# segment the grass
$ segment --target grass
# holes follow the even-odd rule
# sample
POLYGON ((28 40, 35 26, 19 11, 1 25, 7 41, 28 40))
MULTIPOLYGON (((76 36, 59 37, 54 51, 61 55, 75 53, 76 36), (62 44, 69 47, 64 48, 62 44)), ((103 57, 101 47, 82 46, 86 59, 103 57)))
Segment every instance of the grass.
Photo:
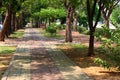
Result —
POLYGON ((22 38, 23 34, 24 34, 24 30, 20 29, 22 30, 19 30, 11 34, 10 37, 15 38, 22 38))
POLYGON ((4 73, 4 72, 9 64, 10 61, 12 57, 14 52, 16 51, 16 47, 14 46, 0 46, 0 69, 1 73, 0 74, 0 79, 4 73))
MULTIPOLYGON (((63 36, 57 33, 52 35, 44 30, 42 29, 40 29, 40 31, 45 37, 52 38, 63 38, 63 36)), ((58 31, 57 30, 57 32, 58 32, 58 31)))
POLYGON ((0 79, 4 73, 4 72, 7 68, 7 66, 8 66, 10 61, 12 57, 14 52, 16 51, 16 47, 14 46, 0 46, 0 79))
MULTIPOLYGON (((6 70, 8 66, 10 61, 11 61, 12 56, 13 58, 13 54, 16 50, 16 46, 0 46, 0 80, 2 76, 3 75, 5 70, 6 70)), ((15 39, 23 38, 22 37, 24 33, 24 30, 23 29, 19 29, 21 30, 18 30, 10 35, 9 37, 15 39)))
POLYGON ((61 50, 67 54, 74 54, 72 55, 77 54, 86 54, 86 53, 88 49, 88 47, 81 44, 82 43, 76 43, 78 44, 74 43, 76 44, 71 43, 67 43, 65 44, 61 44, 57 45, 61 50))
POLYGON ((0 72, 0 78, 3 76, 1 75, 5 73, 4 72, 9 64, 10 61, 12 57, 14 52, 16 51, 16 47, 14 46, 0 46, 0 70, 1 74, 0 72))
POLYGON ((16 48, 15 46, 0 46, 0 55, 5 54, 13 54, 11 53, 15 52, 16 48))

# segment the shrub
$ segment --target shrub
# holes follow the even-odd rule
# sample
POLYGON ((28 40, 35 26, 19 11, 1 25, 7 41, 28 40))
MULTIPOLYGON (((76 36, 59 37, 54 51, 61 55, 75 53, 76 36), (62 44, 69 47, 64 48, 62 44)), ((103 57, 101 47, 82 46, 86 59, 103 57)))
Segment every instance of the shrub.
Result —
POLYGON ((64 25, 60 25, 62 24, 58 25, 57 26, 56 25, 57 29, 62 30, 60 29, 65 29, 66 26, 64 25))
POLYGON ((89 35, 89 30, 85 30, 83 33, 83 34, 88 35, 89 35))
MULTIPOLYGON (((97 34, 97 36, 100 35, 107 38, 110 38, 112 36, 111 33, 113 33, 115 30, 112 29, 111 31, 110 29, 105 26, 104 24, 102 27, 104 28, 98 28, 96 29, 95 34, 97 34)), ((96 35, 95 36, 96 36, 96 35)))
POLYGON ((50 33, 51 35, 56 34, 57 30, 56 28, 56 24, 55 23, 51 23, 51 25, 50 26, 46 28, 46 32, 50 33))
POLYGON ((105 33, 103 29, 101 28, 96 28, 95 34, 96 33, 97 33, 103 36, 105 35, 105 33))
POLYGON ((103 60, 101 61, 106 61, 105 64, 112 64, 110 65, 103 65, 108 68, 113 66, 118 68, 120 71, 120 28, 115 29, 114 31, 110 29, 106 28, 104 29, 108 36, 108 39, 107 39, 102 42, 102 46, 104 49, 104 54, 106 57, 106 59, 97 60, 96 64, 97 63, 101 65, 102 65, 104 64, 100 61, 103 60))
POLYGON ((78 26, 77 29, 79 33, 84 33, 82 32, 86 31, 86 28, 82 26, 78 26))
POLYGON ((107 63, 107 61, 100 58, 95 58, 94 63, 98 64, 102 67, 107 68, 105 69, 110 69, 110 64, 107 63))

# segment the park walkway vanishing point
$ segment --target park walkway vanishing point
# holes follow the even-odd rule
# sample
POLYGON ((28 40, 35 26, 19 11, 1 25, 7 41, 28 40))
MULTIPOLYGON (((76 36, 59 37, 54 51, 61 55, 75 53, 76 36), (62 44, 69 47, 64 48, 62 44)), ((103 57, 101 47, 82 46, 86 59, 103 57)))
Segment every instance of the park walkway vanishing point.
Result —
MULTIPOLYGON (((23 39, 18 45, 16 52, 14 55, 13 59, 12 59, 8 68, 4 74, 1 80, 94 80, 89 77, 83 72, 82 72, 81 68, 80 68, 66 56, 60 50, 56 48, 54 41, 51 40, 40 35, 39 30, 40 29, 30 28, 26 28, 25 31, 25 35, 24 33, 23 39)), ((58 43, 58 41, 55 42, 58 43)))

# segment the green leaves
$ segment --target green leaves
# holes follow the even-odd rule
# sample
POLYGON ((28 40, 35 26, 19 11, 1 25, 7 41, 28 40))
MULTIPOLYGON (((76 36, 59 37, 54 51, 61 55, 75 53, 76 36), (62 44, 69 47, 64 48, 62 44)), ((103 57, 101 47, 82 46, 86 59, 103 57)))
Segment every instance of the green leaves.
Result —
POLYGON ((95 58, 94 60, 94 64, 95 63, 101 66, 102 67, 107 68, 105 69, 110 69, 110 64, 106 63, 108 62, 104 60, 99 58, 95 58))
POLYGON ((115 9, 114 9, 110 18, 110 19, 115 26, 118 26, 116 25, 120 23, 120 6, 118 7, 115 9))
POLYGON ((51 23, 51 24, 48 28, 47 26, 46 32, 49 32, 51 35, 56 34, 57 30, 56 25, 55 23, 51 23))
POLYGON ((41 17, 45 17, 43 18, 50 17, 59 18, 60 17, 64 17, 66 14, 64 9, 55 9, 50 7, 46 9, 40 9, 42 10, 38 13, 37 14, 41 17))
POLYGON ((104 67, 108 68, 112 66, 114 67, 118 67, 119 70, 120 68, 120 28, 119 27, 114 30, 110 29, 106 27, 103 27, 104 33, 106 34, 106 38, 108 38, 103 41, 102 42, 102 46, 104 49, 104 55, 107 57, 103 60, 98 58, 96 60, 95 58, 95 63, 99 64, 104 67), (112 63, 112 65, 108 65, 111 64, 112 63))

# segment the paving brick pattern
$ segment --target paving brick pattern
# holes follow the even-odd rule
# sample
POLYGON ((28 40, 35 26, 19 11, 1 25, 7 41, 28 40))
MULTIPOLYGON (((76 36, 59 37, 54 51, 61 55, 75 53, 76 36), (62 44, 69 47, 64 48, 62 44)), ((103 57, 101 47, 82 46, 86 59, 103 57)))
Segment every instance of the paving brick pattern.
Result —
POLYGON ((80 67, 79 67, 66 56, 60 50, 56 48, 55 43, 59 43, 59 41, 46 38, 41 35, 40 36, 39 29, 30 28, 26 28, 28 29, 25 29, 25 33, 23 37, 23 40, 19 43, 15 54, 14 53, 14 57, 11 62, 8 69, 7 70, 3 76, 2 80, 94 80, 89 77, 83 72, 82 71, 80 67))
POLYGON ((47 54, 46 49, 44 45, 45 41, 43 39, 42 41, 38 30, 33 29, 31 32, 34 33, 30 36, 32 36, 32 40, 36 40, 37 41, 33 41, 30 49, 31 55, 31 80, 63 80, 62 76, 60 72, 57 67, 58 66, 55 66, 54 62, 50 57, 48 53, 47 54))

